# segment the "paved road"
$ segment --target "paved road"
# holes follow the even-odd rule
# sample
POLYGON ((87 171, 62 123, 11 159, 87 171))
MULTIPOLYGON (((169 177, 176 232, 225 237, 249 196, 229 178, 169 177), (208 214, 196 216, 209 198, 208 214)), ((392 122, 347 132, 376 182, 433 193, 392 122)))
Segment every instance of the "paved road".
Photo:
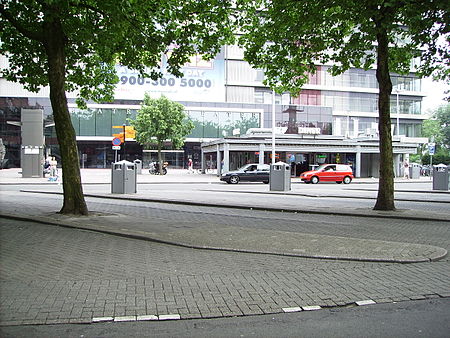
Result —
MULTIPOLYGON (((0 278, 1 296, 0 321, 2 325, 66 323, 88 323, 98 320, 112 320, 208 318, 276 313, 306 309, 310 306, 338 307, 366 300, 382 303, 432 298, 450 297, 450 264, 448 256, 438 261, 409 264, 324 260, 256 254, 193 249, 81 230, 23 221, 1 219, 0 260, 2 271, 0 278)), ((134 218, 147 221, 139 224, 163 233, 166 228, 182 230, 193 229, 202 224, 212 225, 218 228, 229 227, 279 231, 428 245, 450 250, 450 222, 444 221, 365 217, 273 212, 253 210, 207 207, 196 205, 153 203, 141 201, 88 198, 89 209, 100 215, 106 225, 123 222, 124 228, 130 227, 134 218)), ((2 211, 30 217, 51 216, 61 207, 61 195, 20 193, 15 189, 2 186, 2 211)), ((327 198, 326 203, 344 203, 342 198, 327 198)), ((207 192, 192 194, 201 195, 208 201, 207 192)))
POLYGON ((0 327, 0 335, 5 338, 52 337, 155 337, 293 337, 336 337, 406 338, 424 337, 447 338, 450 330, 450 298, 371 305, 364 307, 331 308, 314 311, 285 314, 278 314, 181 321, 172 321, 120 323, 99 323, 95 325, 88 324, 84 325, 78 324, 17 326, 0 327))

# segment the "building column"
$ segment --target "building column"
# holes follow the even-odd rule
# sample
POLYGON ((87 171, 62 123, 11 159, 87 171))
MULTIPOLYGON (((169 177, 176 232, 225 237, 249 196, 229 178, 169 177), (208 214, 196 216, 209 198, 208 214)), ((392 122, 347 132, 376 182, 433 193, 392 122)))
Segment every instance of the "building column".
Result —
POLYGON ((357 147, 356 145, 356 150, 355 167, 355 177, 359 178, 360 176, 361 178, 361 147, 359 144, 357 147))
POLYGON ((264 156, 265 144, 263 143, 262 142, 259 146, 259 164, 264 164, 264 156))
POLYGON ((342 135, 341 124, 341 119, 340 117, 336 117, 335 120, 333 134, 336 135, 342 135))
POLYGON ((206 164, 205 155, 203 149, 201 149, 201 173, 204 174, 205 174, 206 164))
POLYGON ((395 177, 400 177, 401 175, 401 169, 400 154, 394 154, 394 173, 395 177))
POLYGON ((228 171, 230 170, 230 166, 229 149, 229 145, 228 143, 224 143, 224 157, 223 161, 224 163, 223 168, 224 172, 228 171))
POLYGON ((221 154, 219 145, 217 145, 216 153, 217 155, 217 176, 221 176, 222 171, 223 173, 222 163, 221 154))
POLYGON ((359 131, 359 119, 357 118, 352 118, 353 122, 353 137, 356 138, 358 137, 359 131))

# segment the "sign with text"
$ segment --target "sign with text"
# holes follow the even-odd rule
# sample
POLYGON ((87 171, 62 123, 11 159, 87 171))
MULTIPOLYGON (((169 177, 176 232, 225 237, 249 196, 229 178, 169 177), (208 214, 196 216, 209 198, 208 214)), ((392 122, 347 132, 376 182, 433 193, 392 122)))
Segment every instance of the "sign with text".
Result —
MULTIPOLYGON (((125 139, 126 138, 134 139, 136 135, 136 132, 133 126, 125 126, 125 139)), ((124 141, 123 129, 124 127, 122 126, 112 126, 113 129, 121 129, 119 133, 113 133, 112 136, 121 140, 121 143, 125 142, 124 141)))
POLYGON ((115 99, 121 99, 142 100, 146 91, 152 98, 158 98, 163 95, 174 101, 198 101, 221 102, 225 101, 225 78, 224 56, 223 52, 210 61, 205 61, 198 55, 191 57, 191 59, 181 70, 184 75, 182 78, 178 78, 167 72, 167 57, 163 58, 161 65, 161 71, 163 75, 160 79, 156 80, 143 77, 137 71, 131 70, 123 66, 116 66, 116 71, 119 78, 119 82, 116 86, 115 93, 115 99))

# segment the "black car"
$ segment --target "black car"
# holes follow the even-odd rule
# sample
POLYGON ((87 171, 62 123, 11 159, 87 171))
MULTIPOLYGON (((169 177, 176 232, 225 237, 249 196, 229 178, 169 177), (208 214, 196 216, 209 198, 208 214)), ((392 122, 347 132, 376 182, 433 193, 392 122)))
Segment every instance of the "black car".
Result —
POLYGON ((269 183, 270 171, 270 166, 266 164, 247 164, 242 167, 234 171, 230 171, 222 174, 220 180, 228 183, 229 184, 236 184, 240 181, 259 182, 263 182, 267 184, 269 183))

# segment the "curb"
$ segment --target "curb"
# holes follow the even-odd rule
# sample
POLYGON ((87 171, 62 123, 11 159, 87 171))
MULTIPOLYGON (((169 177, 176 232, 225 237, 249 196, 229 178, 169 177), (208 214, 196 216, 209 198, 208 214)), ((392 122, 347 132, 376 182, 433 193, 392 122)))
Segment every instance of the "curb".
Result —
MULTIPOLYGON (((430 221, 430 217, 424 216, 404 215, 394 214, 398 211, 382 211, 369 209, 359 212, 332 211, 313 209, 306 210, 300 209, 262 206, 229 205, 225 204, 206 202, 200 202, 169 199, 159 199, 140 197, 123 197, 116 195, 96 194, 84 193, 85 198, 86 197, 108 199, 147 202, 188 205, 197 206, 214 207, 235 209, 280 212, 315 214, 331 215, 353 217, 382 218, 397 219, 403 219, 425 221, 430 221)), ((48 192, 42 191, 20 190, 20 192, 62 195, 64 194, 61 192, 48 192)), ((440 217, 434 213, 432 221, 450 222, 450 218, 444 216, 440 217)))

